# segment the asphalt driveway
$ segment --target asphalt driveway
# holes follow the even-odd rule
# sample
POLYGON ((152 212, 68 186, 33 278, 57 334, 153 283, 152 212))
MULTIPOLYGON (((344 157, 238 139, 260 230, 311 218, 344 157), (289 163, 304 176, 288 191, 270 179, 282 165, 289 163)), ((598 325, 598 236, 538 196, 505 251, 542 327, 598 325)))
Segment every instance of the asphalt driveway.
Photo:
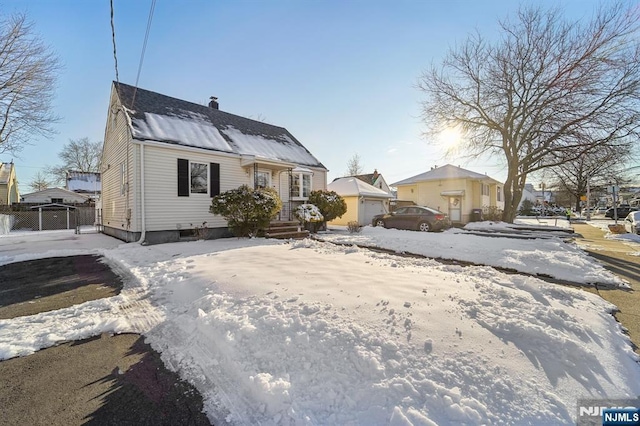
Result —
MULTIPOLYGON (((177 374, 167 370, 159 356, 139 335, 129 334, 111 336, 106 334, 89 339, 67 343, 39 351, 29 356, 0 361, 0 423, 4 425, 210 425, 208 419, 202 412, 202 397, 192 386, 180 380, 177 374)), ((58 257, 12 263, 0 267, 0 319, 8 319, 23 315, 30 315, 118 294, 122 286, 122 280, 98 255, 58 257)))

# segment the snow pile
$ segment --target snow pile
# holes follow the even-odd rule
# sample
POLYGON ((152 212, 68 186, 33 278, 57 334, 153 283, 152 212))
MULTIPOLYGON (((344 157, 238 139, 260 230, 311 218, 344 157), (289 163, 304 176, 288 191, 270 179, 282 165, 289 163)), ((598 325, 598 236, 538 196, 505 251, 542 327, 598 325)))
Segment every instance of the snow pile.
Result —
POLYGON ((510 269, 527 274, 542 275, 579 284, 605 284, 623 287, 629 287, 625 282, 602 267, 574 244, 568 244, 557 238, 535 239, 497 238, 468 234, 459 230, 451 229, 441 233, 424 233, 367 226, 358 234, 349 234, 341 227, 330 227, 334 232, 319 234, 318 238, 335 243, 382 248, 397 252, 416 254, 434 258, 448 259, 510 269))
POLYGON ((10 215, 8 215, 0 214, 0 235, 6 235, 10 233, 12 227, 14 222, 14 217, 10 215))

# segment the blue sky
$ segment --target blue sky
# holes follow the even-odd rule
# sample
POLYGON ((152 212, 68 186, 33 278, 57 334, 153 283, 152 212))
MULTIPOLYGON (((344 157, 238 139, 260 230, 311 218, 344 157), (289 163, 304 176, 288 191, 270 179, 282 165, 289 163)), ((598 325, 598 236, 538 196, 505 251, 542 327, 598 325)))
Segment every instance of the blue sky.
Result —
MULTIPOLYGON (((432 62, 439 63, 447 49, 476 28, 487 37, 497 36, 497 20, 518 9, 517 1, 404 0, 352 0, 194 1, 157 0, 140 80, 140 87, 193 102, 206 103, 211 95, 218 96, 221 110, 285 127, 329 169, 329 181, 344 174, 350 157, 358 153, 366 173, 378 168, 389 184, 425 171, 434 165, 455 164, 503 180, 506 172, 497 158, 471 162, 442 156, 442 151, 420 136, 423 129, 419 119, 421 94, 415 87, 418 77, 432 62)), ((59 55, 63 65, 56 90, 55 111, 61 118, 52 139, 35 139, 18 154, 1 153, 0 161, 15 160, 21 192, 32 192, 27 186, 39 169, 58 163, 57 154, 70 139, 86 138, 103 141, 111 81, 115 79, 109 0, 70 0, 8 1, 2 4, 3 13, 26 12, 43 40, 59 55)), ((123 83, 135 84, 151 1, 114 0, 114 10, 119 78, 123 83)), ((588 17, 598 2, 589 0, 531 1, 526 3, 560 4, 571 18, 588 17)))

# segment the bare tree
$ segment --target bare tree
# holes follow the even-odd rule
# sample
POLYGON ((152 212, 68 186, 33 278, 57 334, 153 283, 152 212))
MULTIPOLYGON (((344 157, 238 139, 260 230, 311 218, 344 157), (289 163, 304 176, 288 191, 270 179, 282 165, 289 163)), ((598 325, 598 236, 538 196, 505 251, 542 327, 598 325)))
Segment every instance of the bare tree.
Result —
POLYGON ((52 124, 58 119, 52 112, 52 104, 59 65, 58 59, 34 33, 32 24, 28 22, 22 13, 6 18, 0 17, 0 152, 17 152, 35 136, 49 136, 53 133, 52 124))
POLYGON ((34 191, 40 191, 49 188, 52 184, 43 173, 39 171, 29 184, 29 187, 34 191))
POLYGON ((552 185, 558 189, 571 195, 575 203, 576 211, 580 208, 581 197, 587 195, 587 185, 594 193, 606 187, 612 180, 617 184, 629 183, 630 179, 624 173, 625 161, 631 156, 632 146, 613 148, 604 146, 594 151, 587 152, 578 158, 551 168, 553 182, 552 185))
POLYGON ((465 134, 463 150, 471 157, 486 155, 499 158, 505 162, 508 173, 504 187, 504 203, 503 220, 510 222, 514 220, 527 176, 531 173, 571 161, 598 147, 624 145, 639 136, 640 104, 640 49, 638 34, 640 9, 604 3, 590 21, 570 22, 564 20, 560 11, 527 7, 520 9, 514 19, 501 21, 501 36, 491 43, 478 34, 472 35, 462 44, 450 49, 441 66, 433 66, 420 77, 418 87, 428 96, 423 105, 423 119, 428 126, 428 133, 436 134, 448 128, 461 128, 465 134))
POLYGON ((354 176, 359 175, 363 173, 363 168, 360 161, 360 156, 357 154, 355 154, 348 160, 347 165, 347 170, 345 176, 354 176))
POLYGON ((102 141, 93 142, 87 137, 79 139, 71 140, 61 150, 58 155, 63 164, 56 166, 51 166, 47 168, 47 173, 54 176, 56 184, 63 184, 66 180, 67 171, 71 170, 85 172, 99 172, 100 168, 102 151, 102 141))

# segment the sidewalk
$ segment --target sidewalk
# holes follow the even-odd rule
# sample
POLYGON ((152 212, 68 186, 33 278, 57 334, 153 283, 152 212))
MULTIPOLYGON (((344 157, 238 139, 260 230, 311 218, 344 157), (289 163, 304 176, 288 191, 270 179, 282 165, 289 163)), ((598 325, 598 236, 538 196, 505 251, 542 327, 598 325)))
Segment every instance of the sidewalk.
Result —
POLYGON ((634 251, 631 247, 618 240, 604 239, 605 232, 588 224, 572 224, 574 231, 582 235, 578 242, 591 256, 595 258, 607 269, 630 283, 631 291, 597 288, 593 289, 587 288, 587 290, 598 294, 606 300, 616 305, 620 311, 615 314, 616 319, 627 329, 634 346, 635 351, 640 354, 640 256, 629 255, 634 251))

